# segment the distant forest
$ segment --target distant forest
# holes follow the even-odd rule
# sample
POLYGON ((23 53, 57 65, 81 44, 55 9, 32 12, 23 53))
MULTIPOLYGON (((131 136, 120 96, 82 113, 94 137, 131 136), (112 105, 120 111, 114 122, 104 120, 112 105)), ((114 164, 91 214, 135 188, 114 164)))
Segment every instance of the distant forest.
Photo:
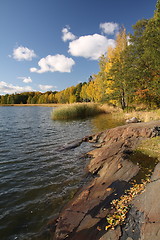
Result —
POLYGON ((29 104, 56 103, 92 102, 104 102, 118 106, 124 109, 127 107, 142 103, 149 107, 160 107, 160 0, 157 1, 157 2, 155 11, 152 18, 139 20, 133 27, 134 33, 132 34, 127 34, 124 26, 117 35, 115 48, 110 47, 108 50, 106 55, 102 55, 99 60, 99 65, 100 69, 98 73, 90 77, 88 82, 80 83, 78 85, 69 87, 62 91, 58 92, 53 92, 49 91, 45 93, 37 92, 27 92, 19 94, 8 94, 0 96, 0 104, 20 104, 18 103, 29 104))

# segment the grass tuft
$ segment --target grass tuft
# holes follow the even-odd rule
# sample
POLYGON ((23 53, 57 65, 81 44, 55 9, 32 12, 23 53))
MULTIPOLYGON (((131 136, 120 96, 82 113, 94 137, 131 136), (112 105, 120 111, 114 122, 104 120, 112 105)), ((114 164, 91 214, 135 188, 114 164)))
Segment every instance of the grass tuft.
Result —
POLYGON ((160 160, 160 136, 158 136, 153 138, 152 138, 141 141, 141 142, 138 147, 137 150, 138 150, 147 155, 155 158, 159 158, 157 159, 160 160))
POLYGON ((99 114, 106 112, 102 109, 96 104, 79 103, 77 104, 71 104, 60 107, 53 110, 52 115, 52 119, 55 120, 68 120, 77 119, 81 119, 93 116, 99 114))

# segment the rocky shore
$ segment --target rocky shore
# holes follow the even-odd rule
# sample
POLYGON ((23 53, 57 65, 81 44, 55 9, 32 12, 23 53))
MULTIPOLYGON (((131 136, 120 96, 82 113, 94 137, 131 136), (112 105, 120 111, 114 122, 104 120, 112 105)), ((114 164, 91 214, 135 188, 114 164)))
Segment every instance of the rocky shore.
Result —
POLYGON ((116 226, 115 229, 104 230, 107 223, 106 217, 112 213, 111 202, 115 199, 119 199, 131 185, 130 181, 137 175, 140 170, 141 166, 130 161, 130 157, 138 145, 143 139, 156 137, 160 135, 160 121, 154 121, 149 123, 133 123, 107 130, 92 136, 84 138, 83 141, 88 141, 95 142, 96 148, 89 153, 92 157, 92 158, 87 167, 87 171, 92 177, 76 194, 72 200, 64 207, 55 223, 55 230, 52 234, 52 240, 61 240, 65 239, 70 240, 152 240, 150 239, 159 240, 160 238, 160 206, 159 202, 160 196, 160 163, 157 163, 153 171, 150 182, 146 186, 145 190, 143 193, 136 196, 131 203, 131 206, 126 218, 124 224, 116 226))

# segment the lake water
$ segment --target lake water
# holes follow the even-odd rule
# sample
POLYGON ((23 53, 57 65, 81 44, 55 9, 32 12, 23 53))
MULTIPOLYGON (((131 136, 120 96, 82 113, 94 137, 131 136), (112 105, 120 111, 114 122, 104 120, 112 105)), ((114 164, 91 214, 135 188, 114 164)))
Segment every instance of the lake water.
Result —
MULTIPOLYGON (((86 164, 86 158, 80 157, 91 149, 91 144, 87 143, 82 143, 80 147, 70 150, 64 151, 60 151, 61 146, 69 142, 108 128, 123 124, 112 119, 109 115, 98 116, 92 119, 77 121, 61 122, 51 120, 51 114, 52 108, 48 107, 0 107, 0 240, 12 240, 17 239, 21 240, 40 239, 40 237, 36 238, 36 234, 40 233, 47 224, 49 220, 54 218, 64 204, 72 197, 79 185, 84 173, 84 168, 86 164)), ((50 239, 43 236, 43 240, 50 239)))

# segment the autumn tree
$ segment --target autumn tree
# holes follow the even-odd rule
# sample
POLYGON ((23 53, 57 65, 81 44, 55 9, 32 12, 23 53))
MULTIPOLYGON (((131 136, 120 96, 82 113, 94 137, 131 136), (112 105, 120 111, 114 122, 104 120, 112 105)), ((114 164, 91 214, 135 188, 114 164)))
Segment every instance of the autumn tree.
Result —
POLYGON ((125 64, 124 55, 123 53, 127 47, 127 36, 125 28, 122 28, 120 32, 117 35, 115 48, 111 49, 110 50, 106 65, 107 79, 109 85, 108 86, 111 90, 110 98, 119 102, 123 110, 127 105, 128 103, 128 89, 127 80, 125 74, 126 69, 125 64))
POLYGON ((139 103, 140 102, 144 103, 151 107, 152 106, 159 106, 160 88, 160 50, 159 46, 160 38, 160 4, 157 0, 157 7, 155 12, 153 18, 149 19, 150 20, 143 19, 139 21, 133 26, 134 34, 130 36, 130 44, 128 48, 128 55, 125 60, 128 65, 128 69, 127 73, 130 79, 134 85, 135 91, 135 101, 139 103))
POLYGON ((87 93, 87 89, 88 85, 85 81, 82 85, 81 92, 80 93, 80 97, 83 102, 88 102, 89 100, 87 93))
POLYGON ((160 106, 159 99, 160 101, 160 1, 157 1, 156 9, 153 18, 151 18, 148 22, 143 34, 144 40, 144 53, 142 57, 146 64, 146 68, 145 69, 147 86, 149 94, 149 99, 150 103, 157 104, 155 105, 160 106))

